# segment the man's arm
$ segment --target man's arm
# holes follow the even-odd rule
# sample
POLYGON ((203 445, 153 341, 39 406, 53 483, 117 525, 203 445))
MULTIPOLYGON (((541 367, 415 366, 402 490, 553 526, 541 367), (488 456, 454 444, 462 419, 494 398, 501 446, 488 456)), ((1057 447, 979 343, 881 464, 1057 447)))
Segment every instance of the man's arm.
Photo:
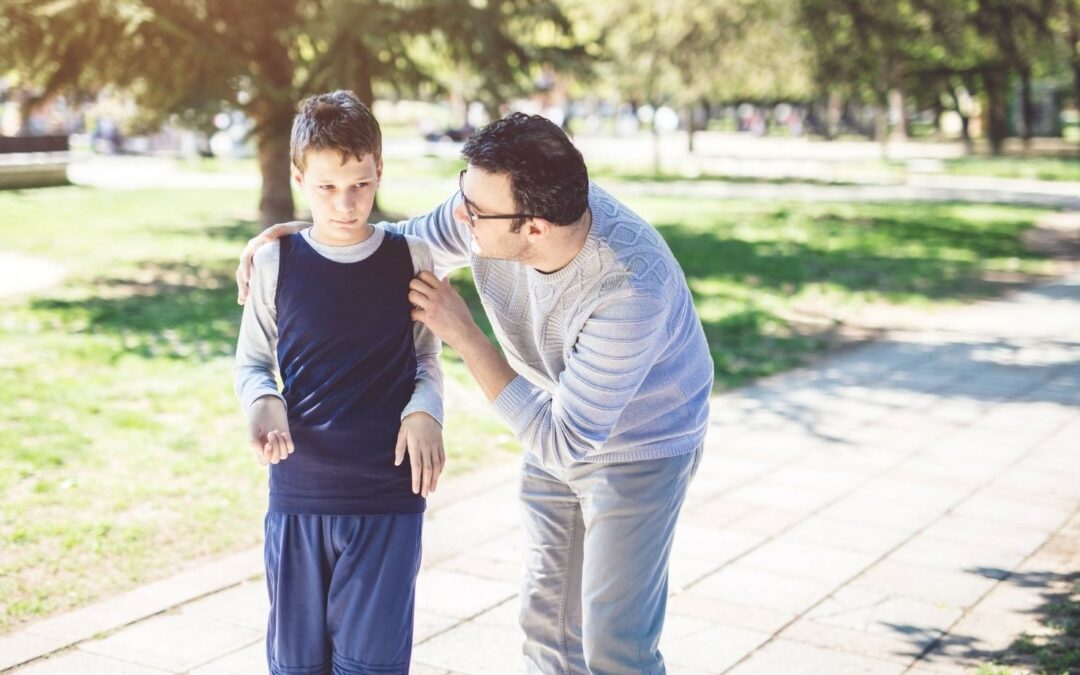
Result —
POLYGON ((516 373, 476 325, 463 301, 448 283, 423 274, 413 282, 410 300, 418 307, 413 316, 424 322, 460 355, 500 415, 529 450, 535 453, 545 466, 566 466, 600 450, 610 437, 618 421, 668 343, 668 306, 660 295, 646 292, 629 294, 603 302, 585 322, 553 392, 538 388, 516 373))
POLYGON ((434 274, 443 279, 454 270, 469 266, 471 259, 472 236, 467 226, 456 222, 453 212, 461 196, 456 194, 427 214, 394 223, 380 223, 381 227, 420 239, 428 245, 434 265, 434 274))
MULTIPOLYGON (((428 214, 395 223, 384 222, 377 225, 385 229, 414 236, 425 241, 431 249, 436 274, 442 278, 455 270, 469 265, 471 258, 471 234, 466 225, 455 222, 453 212, 460 195, 456 194, 428 214)), ((255 253, 267 243, 310 227, 311 223, 295 221, 289 223, 277 224, 263 231, 248 241, 241 253, 239 263, 235 273, 238 293, 237 302, 244 305, 247 300, 254 264, 255 253)))
POLYGON ((534 385, 519 375, 504 388, 494 402, 495 410, 527 448, 531 449, 545 466, 566 466, 602 450, 627 406, 636 394, 668 343, 667 306, 661 297, 641 293, 602 304, 586 321, 553 391, 549 392, 534 385))

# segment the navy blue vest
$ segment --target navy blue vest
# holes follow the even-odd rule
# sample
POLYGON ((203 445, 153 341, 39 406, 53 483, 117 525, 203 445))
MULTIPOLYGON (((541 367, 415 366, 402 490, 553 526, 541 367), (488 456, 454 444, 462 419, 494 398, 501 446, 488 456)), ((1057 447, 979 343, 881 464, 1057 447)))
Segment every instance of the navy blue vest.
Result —
POLYGON ((408 456, 398 468, 393 463, 401 412, 413 394, 417 366, 408 292, 414 268, 407 242, 402 235, 387 232, 379 248, 366 259, 352 263, 337 263, 319 255, 299 233, 280 239, 281 257, 276 297, 279 340, 277 353, 295 451, 286 461, 270 466, 270 511, 282 513, 329 515, 357 515, 423 512, 426 500, 412 493, 408 456))

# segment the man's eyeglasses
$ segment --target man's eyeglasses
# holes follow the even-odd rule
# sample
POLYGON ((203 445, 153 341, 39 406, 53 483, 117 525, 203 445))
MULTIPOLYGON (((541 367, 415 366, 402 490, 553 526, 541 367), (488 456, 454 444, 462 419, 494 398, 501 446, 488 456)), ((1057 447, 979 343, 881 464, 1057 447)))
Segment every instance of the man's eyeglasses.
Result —
POLYGON ((465 207, 468 216, 475 225, 476 220, 491 219, 513 219, 520 218, 524 219, 541 217, 536 215, 521 213, 497 215, 480 215, 476 214, 470 201, 465 195, 463 187, 463 179, 467 169, 462 169, 459 174, 459 188, 465 207))

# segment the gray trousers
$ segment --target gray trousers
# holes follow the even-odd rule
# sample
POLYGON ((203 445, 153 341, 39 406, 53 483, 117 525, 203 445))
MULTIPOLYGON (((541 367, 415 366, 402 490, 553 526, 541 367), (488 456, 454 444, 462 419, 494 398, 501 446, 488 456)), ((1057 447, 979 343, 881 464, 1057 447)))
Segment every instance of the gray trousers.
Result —
POLYGON ((580 463, 565 469, 542 469, 527 452, 523 465, 520 496, 523 504, 525 577, 522 585, 520 622, 526 636, 524 652, 529 673, 545 675, 650 675, 666 673, 658 646, 665 615, 668 587, 668 567, 675 526, 690 480, 698 468, 702 447, 696 451, 672 458, 612 464, 580 463))

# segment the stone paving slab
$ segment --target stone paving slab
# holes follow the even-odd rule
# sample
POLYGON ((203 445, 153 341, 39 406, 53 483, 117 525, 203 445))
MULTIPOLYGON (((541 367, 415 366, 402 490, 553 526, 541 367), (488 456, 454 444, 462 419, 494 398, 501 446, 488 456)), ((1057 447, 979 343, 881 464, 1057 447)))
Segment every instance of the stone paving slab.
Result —
POLYGON ((265 631, 254 630, 198 616, 180 613, 155 616, 103 638, 79 644, 79 650, 174 672, 185 672, 231 654, 243 648, 261 642, 265 631))
MULTIPOLYGON (((662 643, 672 675, 715 673, 904 673, 924 675, 971 672, 1036 623, 1049 590, 1080 564, 1080 279, 937 315, 927 329, 894 334, 890 339, 832 355, 814 366, 715 397, 705 458, 691 489, 674 545, 668 625, 662 643)), ((0 638, 0 668, 53 654, 11 671, 19 675, 61 672, 187 672, 209 675, 262 672, 266 598, 260 574, 261 551, 251 549, 231 561, 173 578, 0 638)), ((431 675, 510 674, 524 672, 517 616, 517 575, 521 570, 516 489, 517 464, 513 462, 445 482, 431 504, 425 531, 425 559, 419 581, 414 674, 431 675)))

